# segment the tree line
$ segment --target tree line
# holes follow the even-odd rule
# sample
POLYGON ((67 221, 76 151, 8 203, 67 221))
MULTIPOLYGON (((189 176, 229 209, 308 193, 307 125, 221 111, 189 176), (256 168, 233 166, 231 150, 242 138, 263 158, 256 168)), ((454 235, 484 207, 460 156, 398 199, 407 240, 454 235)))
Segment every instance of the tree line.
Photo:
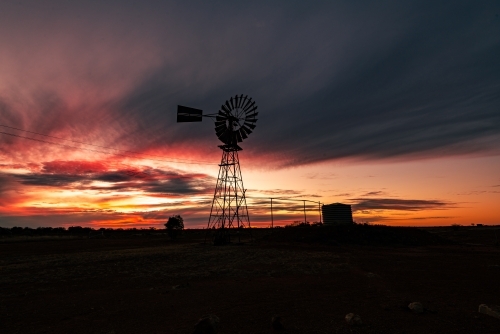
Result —
POLYGON ((158 229, 154 227, 144 228, 96 228, 77 226, 71 226, 67 228, 63 227, 39 227, 35 228, 25 227, 18 227, 16 226, 11 228, 0 227, 0 235, 7 236, 44 236, 51 235, 55 236, 72 235, 83 235, 103 233, 135 233, 139 232, 144 233, 164 233, 165 229, 158 229))
POLYGON ((63 227, 38 227, 34 228, 26 227, 20 227, 16 226, 11 228, 4 227, 0 227, 0 236, 88 236, 129 234, 161 234, 166 232, 172 239, 176 239, 184 229, 183 217, 177 215, 169 218, 169 219, 164 225, 166 229, 159 229, 155 227, 141 228, 97 228, 77 226, 63 227))

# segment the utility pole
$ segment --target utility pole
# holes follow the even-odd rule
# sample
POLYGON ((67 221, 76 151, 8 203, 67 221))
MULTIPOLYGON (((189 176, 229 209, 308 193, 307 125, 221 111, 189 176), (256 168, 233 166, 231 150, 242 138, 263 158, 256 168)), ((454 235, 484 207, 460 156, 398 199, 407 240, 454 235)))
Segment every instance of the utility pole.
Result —
POLYGON ((319 222, 322 223, 322 217, 321 206, 321 202, 319 201, 318 203, 319 217, 319 219, 320 217, 319 222))
POLYGON ((271 227, 273 230, 273 198, 270 198, 271 202, 271 227))
POLYGON ((304 211, 304 222, 306 225, 307 221, 306 214, 306 209, 305 204, 306 200, 303 200, 303 203, 304 207, 303 205, 304 211))

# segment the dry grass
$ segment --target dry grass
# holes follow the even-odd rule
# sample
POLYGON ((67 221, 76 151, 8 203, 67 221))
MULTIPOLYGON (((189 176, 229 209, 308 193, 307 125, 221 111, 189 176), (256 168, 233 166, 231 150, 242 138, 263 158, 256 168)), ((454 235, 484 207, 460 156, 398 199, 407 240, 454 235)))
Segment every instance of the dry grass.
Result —
MULTIPOLYGON (((164 237, 151 236, 99 239, 54 239, 0 243, 0 321, 7 333, 190 333, 197 319, 204 314, 216 314, 221 320, 221 333, 270 333, 270 319, 275 314, 282 315, 287 333, 419 333, 428 332, 451 333, 494 333, 498 328, 498 320, 477 313, 478 304, 497 304, 500 291, 499 249, 491 245, 490 230, 437 231, 433 232, 445 235, 452 234, 455 243, 436 243, 426 246, 393 246, 332 244, 311 234, 306 238, 283 234, 241 245, 214 246, 200 243, 204 236, 200 233, 189 234, 175 243, 164 237), (343 317, 350 312, 360 314, 364 325, 358 328, 350 328, 343 317), (408 311, 407 304, 412 301, 422 302, 427 311, 419 316, 408 311)), ((365 235, 365 241, 381 242, 365 235)), ((411 232, 410 236, 423 235, 411 232)), ((434 240, 424 235, 425 240, 434 240)))
POLYGON ((123 274, 131 280, 149 277, 175 278, 181 280, 208 277, 224 277, 277 276, 299 274, 309 275, 330 273, 342 270, 346 265, 346 258, 332 252, 324 251, 310 251, 287 249, 279 250, 259 247, 255 245, 233 245, 222 247, 200 244, 183 244, 172 247, 161 246, 148 248, 101 251, 92 251, 68 254, 26 255, 5 257, 0 260, 1 277, 0 284, 24 283, 65 282, 102 278, 123 274))

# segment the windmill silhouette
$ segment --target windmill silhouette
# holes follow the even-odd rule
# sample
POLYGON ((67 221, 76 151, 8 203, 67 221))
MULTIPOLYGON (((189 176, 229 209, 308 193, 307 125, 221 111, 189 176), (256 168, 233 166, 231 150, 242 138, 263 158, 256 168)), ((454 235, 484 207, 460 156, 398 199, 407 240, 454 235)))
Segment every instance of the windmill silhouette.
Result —
POLYGON ((203 114, 202 110, 178 105, 177 122, 201 122, 204 117, 212 117, 215 121, 215 131, 217 136, 224 144, 217 146, 223 151, 216 185, 207 227, 208 232, 211 233, 214 244, 225 244, 231 242, 231 231, 236 231, 239 243, 241 236, 240 230, 244 228, 250 228, 250 222, 243 183, 238 153, 242 148, 237 144, 244 140, 255 129, 258 112, 254 101, 247 96, 236 95, 225 102, 216 114, 203 114))

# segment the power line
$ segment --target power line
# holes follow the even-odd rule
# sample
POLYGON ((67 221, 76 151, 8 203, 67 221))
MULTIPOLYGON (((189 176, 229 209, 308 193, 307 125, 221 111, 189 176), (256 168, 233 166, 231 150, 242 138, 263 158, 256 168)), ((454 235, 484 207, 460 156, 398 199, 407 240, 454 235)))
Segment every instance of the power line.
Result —
MULTIPOLYGON (((83 142, 66 139, 59 137, 45 134, 14 127, 1 124, 0 123, 0 127, 3 127, 16 130, 34 134, 50 138, 71 142, 79 144, 97 147, 107 149, 114 150, 122 152, 129 153, 141 156, 149 156, 163 158, 159 155, 147 154, 136 151, 118 149, 106 146, 97 145, 83 142)), ((192 160, 188 159, 178 159, 175 161, 185 161, 191 163, 197 162, 203 164, 215 164, 207 161, 192 160)))
MULTIPOLYGON (((0 134, 2 134, 14 137, 26 139, 43 143, 55 145, 68 148, 106 154, 115 155, 126 157, 132 157, 136 158, 139 157, 148 156, 140 153, 134 155, 130 154, 118 153, 109 152, 93 149, 74 146, 38 139, 14 134, 0 131, 0 134)), ((205 162, 190 160, 169 160, 161 159, 145 158, 143 159, 154 161, 170 163, 192 164, 195 165, 218 165, 214 163, 205 162)), ((114 150, 125 152, 134 152, 115 149, 114 150)), ((89 144, 83 144, 85 145, 100 146, 89 144)), ((45 135, 48 137, 52 137, 54 136, 45 135)), ((62 139, 62 140, 71 141, 71 140, 62 139)), ((58 139, 62 138, 53 137, 58 139)), ((24 129, 20 131, 25 131, 24 129)))
MULTIPOLYGON (((55 139, 71 142, 79 144, 97 147, 107 149, 114 150, 122 152, 129 153, 141 156, 148 156, 162 158, 162 156, 150 154, 147 154, 136 151, 118 149, 107 146, 98 145, 77 141, 72 140, 50 135, 40 133, 10 126, 0 124, 0 127, 3 127, 16 130, 25 132, 42 136, 55 139)), ((179 159, 176 161, 185 161, 190 163, 195 162, 203 164, 215 164, 210 162, 197 160, 183 159, 179 159)))
POLYGON ((295 198, 273 197, 257 196, 246 196, 246 198, 255 199, 269 199, 287 201, 309 202, 314 203, 322 203, 319 201, 307 200, 303 199, 295 198))
MULTIPOLYGON (((143 154, 139 152, 135 151, 122 150, 104 146, 97 145, 71 140, 49 135, 0 124, 0 126, 21 131, 56 139, 72 142, 80 144, 103 148, 107 149, 111 149, 123 152, 135 154, 131 155, 107 152, 93 149, 85 148, 63 144, 48 141, 40 139, 33 138, 0 131, 0 134, 2 134, 30 140, 64 147, 74 149, 84 150, 94 152, 96 153, 111 154, 127 157, 148 156, 157 156, 155 155, 143 154)), ((278 197, 252 196, 246 196, 246 198, 253 199, 270 199, 286 201, 297 201, 302 202, 321 203, 318 201, 306 200, 302 199, 278 197)), ((211 163, 203 161, 189 160, 171 160, 157 159, 145 158, 148 160, 163 162, 193 164, 203 164, 218 165, 215 163, 211 163)), ((142 174, 150 176, 149 174, 142 172, 134 172, 134 174, 142 174)), ((133 167, 134 166, 126 165, 125 166, 133 167)))

